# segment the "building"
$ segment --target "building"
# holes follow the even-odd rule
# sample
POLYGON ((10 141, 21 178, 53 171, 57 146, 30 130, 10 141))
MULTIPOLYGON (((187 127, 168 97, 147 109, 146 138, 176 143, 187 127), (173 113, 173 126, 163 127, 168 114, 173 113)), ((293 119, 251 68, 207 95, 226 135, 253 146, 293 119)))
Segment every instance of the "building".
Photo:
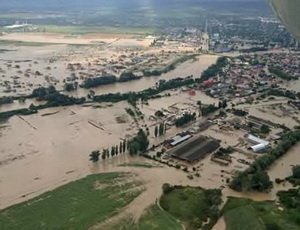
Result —
POLYGON ((268 148, 270 143, 269 142, 259 138, 253 135, 249 134, 247 137, 248 142, 252 143, 254 145, 250 147, 254 152, 258 153, 263 151, 267 149, 268 148))
POLYGON ((169 144, 173 147, 174 147, 183 142, 191 138, 192 136, 189 134, 187 134, 183 136, 178 135, 172 138, 172 142, 169 144))
POLYGON ((217 150, 220 146, 219 142, 214 139, 208 137, 202 136, 198 136, 173 149, 170 153, 171 156, 178 159, 189 162, 190 163, 194 163, 202 159, 209 154, 212 153, 217 150))

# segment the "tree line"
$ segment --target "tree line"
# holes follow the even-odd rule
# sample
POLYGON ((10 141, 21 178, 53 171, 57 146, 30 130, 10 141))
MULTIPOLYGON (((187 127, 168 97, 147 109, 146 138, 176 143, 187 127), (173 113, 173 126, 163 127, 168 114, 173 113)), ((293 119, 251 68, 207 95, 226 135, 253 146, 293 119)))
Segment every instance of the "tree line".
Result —
POLYGON ((192 121, 196 120, 196 113, 184 113, 183 115, 175 120, 175 123, 176 127, 180 127, 192 121))
POLYGON ((228 63, 228 59, 225 57, 221 57, 217 60, 216 64, 211 65, 209 68, 202 73, 200 79, 196 80, 199 82, 202 82, 208 80, 213 77, 221 73, 223 73, 223 69, 228 63))
POLYGON ((135 80, 137 80, 141 78, 140 76, 137 76, 130 71, 126 71, 122 73, 118 79, 115 75, 106 75, 92 78, 88 78, 84 80, 80 86, 81 87, 87 89, 93 88, 96 87, 103 85, 112 84, 119 82, 125 82, 135 80))
POLYGON ((160 125, 155 126, 154 132, 154 136, 156 137, 164 135, 166 131, 166 125, 163 123, 158 124, 160 125))
POLYGON ((92 151, 90 155, 90 161, 94 162, 98 162, 100 159, 104 160, 118 155, 126 152, 128 148, 127 147, 127 141, 125 140, 123 141, 121 141, 119 145, 113 146, 112 145, 111 149, 107 148, 108 149, 103 149, 102 151, 98 150, 92 151))

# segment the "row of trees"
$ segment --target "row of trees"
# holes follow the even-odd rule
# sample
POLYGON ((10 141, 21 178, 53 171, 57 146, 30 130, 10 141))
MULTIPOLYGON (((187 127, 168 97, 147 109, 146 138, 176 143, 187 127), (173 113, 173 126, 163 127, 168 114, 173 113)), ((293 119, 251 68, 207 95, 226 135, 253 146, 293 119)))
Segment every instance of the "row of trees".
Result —
POLYGON ((179 118, 176 119, 175 122, 176 127, 180 127, 194 120, 196 120, 196 113, 190 114, 192 113, 185 113, 184 115, 179 118))
POLYGON ((101 95, 95 95, 93 98, 94 101, 99 102, 112 102, 112 103, 121 101, 125 100, 129 101, 134 107, 134 103, 140 99, 145 101, 159 94, 164 91, 177 88, 195 83, 194 79, 188 77, 186 78, 180 78, 172 79, 168 81, 162 81, 158 84, 156 88, 149 88, 145 90, 139 92, 117 93, 112 93, 101 95))
POLYGON ((117 155, 125 153, 127 150, 127 143, 125 139, 122 143, 121 141, 120 144, 115 146, 112 146, 110 150, 108 149, 103 149, 102 152, 99 150, 92 151, 92 153, 88 156, 90 156, 90 160, 93 162, 97 162, 101 159, 104 160, 111 157, 117 156, 117 155))
POLYGON ((270 89, 266 94, 269 96, 273 96, 284 97, 295 100, 298 99, 300 99, 300 92, 291 91, 291 90, 282 89, 278 89, 272 88, 274 89, 270 89))
POLYGON ((9 97, 3 96, 5 97, 0 97, 0 105, 6 104, 10 104, 14 102, 14 98, 13 97, 9 97))
POLYGON ((126 71, 122 73, 119 78, 113 75, 106 75, 98 77, 90 78, 85 79, 81 85, 79 86, 86 89, 88 89, 96 87, 103 85, 112 84, 119 82, 125 82, 129 81, 136 80, 140 79, 142 77, 137 76, 131 72, 130 71, 126 71))
POLYGON ((170 71, 175 69, 178 64, 188 61, 188 60, 196 58, 197 54, 191 54, 193 55, 189 55, 183 56, 177 59, 173 62, 169 64, 162 68, 158 69, 147 69, 143 71, 144 76, 159 76, 170 71))
POLYGON ((284 72, 279 68, 275 66, 269 66, 268 68, 270 73, 271 73, 280 78, 284 80, 290 81, 291 80, 297 80, 297 77, 292 76, 288 74, 285 72, 284 72))
POLYGON ((70 92, 73 91, 77 90, 78 86, 78 82, 68 82, 64 84, 64 91, 70 92))
POLYGON ((234 177, 230 184, 231 188, 237 191, 252 191, 250 190, 259 191, 267 191, 272 188, 273 184, 270 179, 266 171, 276 160, 285 154, 291 148, 300 141, 300 130, 296 130, 290 132, 283 135, 281 141, 277 146, 277 147, 273 149, 268 153, 255 160, 249 168, 244 171, 239 173, 236 177, 234 177))
POLYGON ((166 127, 164 123, 160 123, 159 125, 155 126, 154 134, 155 136, 156 137, 164 135, 166 131, 166 127))
POLYGON ((213 104, 209 104, 211 105, 201 106, 200 110, 202 115, 203 116, 207 116, 212 113, 213 113, 219 109, 219 107, 217 107, 213 104))

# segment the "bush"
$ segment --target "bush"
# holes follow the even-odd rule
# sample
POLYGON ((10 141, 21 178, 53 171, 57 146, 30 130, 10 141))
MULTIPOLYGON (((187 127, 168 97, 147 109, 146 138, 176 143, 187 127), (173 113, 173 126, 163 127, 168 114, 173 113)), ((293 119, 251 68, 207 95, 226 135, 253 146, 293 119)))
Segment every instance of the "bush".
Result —
POLYGON ((174 186, 169 185, 171 184, 165 183, 164 183, 162 187, 163 193, 164 194, 165 194, 169 193, 174 190, 174 186))

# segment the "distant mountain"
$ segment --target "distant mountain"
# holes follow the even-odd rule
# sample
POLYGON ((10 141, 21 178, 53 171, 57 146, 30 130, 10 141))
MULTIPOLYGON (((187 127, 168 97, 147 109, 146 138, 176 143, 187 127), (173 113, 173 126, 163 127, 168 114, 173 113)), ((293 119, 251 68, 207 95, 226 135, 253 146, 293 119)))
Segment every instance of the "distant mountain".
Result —
POLYGON ((153 6, 168 7, 176 5, 181 5, 185 6, 189 5, 210 4, 221 4, 225 2, 228 3, 233 3, 258 2, 266 2, 266 0, 6 0, 1 0, 0 11, 9 10, 22 10, 20 9, 29 10, 37 10, 35 9, 51 10, 64 9, 62 10, 82 9, 94 7, 109 6, 116 6, 122 8, 134 7, 139 6, 153 6))

